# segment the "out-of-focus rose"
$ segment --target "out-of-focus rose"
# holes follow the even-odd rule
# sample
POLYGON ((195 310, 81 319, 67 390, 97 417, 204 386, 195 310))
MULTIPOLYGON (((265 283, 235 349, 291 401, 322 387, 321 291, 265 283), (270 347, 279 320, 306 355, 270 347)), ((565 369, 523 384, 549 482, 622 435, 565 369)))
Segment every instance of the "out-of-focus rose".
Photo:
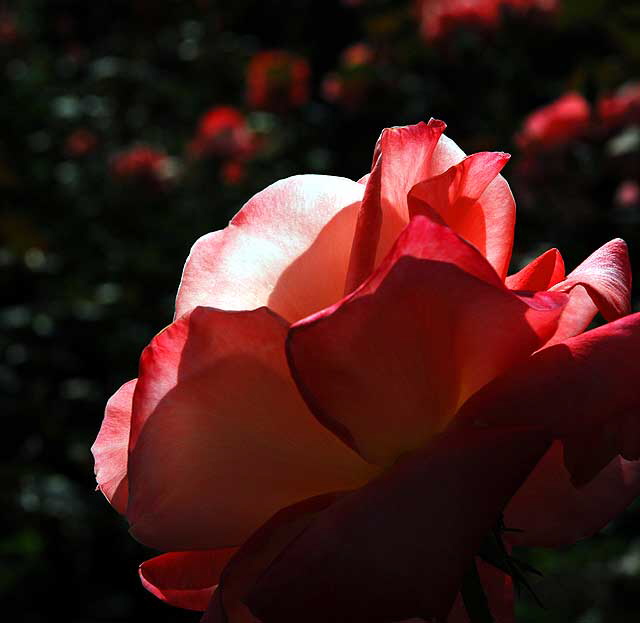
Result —
POLYGON ((16 43, 20 37, 20 33, 15 16, 10 12, 0 9, 0 45, 11 45, 16 43))
POLYGON ((589 127, 591 111, 588 103, 579 93, 569 92, 550 104, 536 110, 525 119, 521 130, 516 137, 516 141, 522 150, 532 151, 552 149, 561 147, 583 136, 589 127))
POLYGON ((640 122, 640 83, 632 83, 624 86, 614 93, 600 98, 597 104, 597 116, 604 129, 614 129, 628 124, 640 122))
POLYGON ((364 43, 356 43, 344 50, 341 56, 341 61, 337 71, 328 74, 324 79, 322 85, 323 96, 329 101, 337 102, 348 108, 356 108, 366 100, 374 79, 374 69, 372 64, 374 59, 374 51, 370 46, 364 43))
POLYGON ((278 112, 282 112, 305 105, 309 97, 309 87, 310 69, 306 59, 286 51, 276 50, 259 52, 250 60, 247 72, 247 101, 251 108, 278 112))
POLYGON ((139 145, 119 153, 114 156, 111 163, 111 171, 113 176, 121 181, 138 182, 145 182, 155 185, 162 184, 170 179, 172 172, 171 161, 165 152, 148 146, 139 145))
POLYGON ((70 157, 80 158, 94 151, 98 143, 98 138, 92 131, 86 128, 79 128, 68 135, 68 136, 65 142, 65 151, 70 157))
MULTIPOLYGON (((640 314, 629 315, 630 268, 625 243, 616 239, 602 246, 567 276, 559 251, 552 249, 509 277, 516 204, 501 171, 509 156, 485 151, 467 157, 444 133, 444 123, 435 121, 384 130, 376 146, 371 172, 357 182, 337 177, 306 175, 280 180, 252 198, 226 228, 197 240, 186 263, 177 296, 174 322, 153 339, 140 358, 139 378, 124 384, 108 402, 104 422, 93 448, 98 486, 116 509, 125 514, 137 540, 166 552, 140 566, 141 581, 153 594, 177 606, 206 611, 204 622, 254 622, 252 611, 262 622, 393 621, 415 618, 468 622, 458 591, 479 550, 504 513, 507 526, 523 530, 510 536, 511 544, 563 545, 594 533, 628 505, 640 488, 637 374, 640 363, 640 314), (609 324, 583 333, 599 309, 609 324)), ((511 580, 492 565, 477 561, 492 611, 504 621, 514 620, 511 580)))
POLYGON ((484 28, 494 28, 499 21, 501 10, 505 8, 519 12, 534 11, 547 13, 555 11, 558 7, 558 0, 416 0, 416 8, 420 21, 422 34, 428 40, 437 40, 444 37, 461 26, 468 26, 484 28))
POLYGON ((224 159, 231 158, 238 158, 243 159, 251 156, 255 150, 255 136, 248 126, 246 118, 239 110, 228 106, 219 106, 211 109, 204 114, 199 121, 196 135, 189 146, 189 150, 194 157, 201 157, 207 155, 213 155, 224 159))

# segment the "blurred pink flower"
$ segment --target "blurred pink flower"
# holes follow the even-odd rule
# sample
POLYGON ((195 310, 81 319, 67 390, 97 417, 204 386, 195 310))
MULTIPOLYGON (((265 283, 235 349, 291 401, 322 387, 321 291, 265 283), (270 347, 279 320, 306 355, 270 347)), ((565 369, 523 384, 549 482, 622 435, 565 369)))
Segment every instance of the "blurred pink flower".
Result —
POLYGON ((524 150, 542 150, 560 147, 582 136, 588 128, 591 114, 589 105, 582 95, 574 92, 570 92, 551 103, 538 109, 525 118, 522 128, 516 137, 517 144, 524 150))

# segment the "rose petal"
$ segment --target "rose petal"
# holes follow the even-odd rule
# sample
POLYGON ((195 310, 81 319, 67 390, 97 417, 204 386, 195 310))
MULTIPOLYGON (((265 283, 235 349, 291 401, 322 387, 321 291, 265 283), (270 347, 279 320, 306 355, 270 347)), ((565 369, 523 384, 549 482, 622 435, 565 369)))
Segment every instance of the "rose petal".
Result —
POLYGON ((505 282, 508 288, 512 290, 520 290, 537 291, 546 290, 561 281, 565 278, 565 269, 563 260, 560 252, 556 249, 550 249, 531 262, 517 273, 506 278, 505 282))
POLYGON ((374 156, 374 165, 381 156, 381 196, 383 217, 376 261, 376 265, 382 261, 409 220, 407 201, 407 195, 414 185, 431 175, 433 153, 446 127, 442 121, 431 119, 428 124, 422 122, 415 125, 388 128, 383 131, 376 145, 374 156))
POLYGON ((414 218, 377 272, 350 297, 330 308, 300 322, 292 328, 287 344, 290 367, 302 394, 316 417, 370 462, 386 466, 401 454, 418 448, 446 425, 466 398, 497 375, 541 346, 554 331, 566 297, 552 294, 519 297, 508 291, 482 255, 448 228, 421 216, 414 218))
POLYGON ((640 314, 633 314, 540 351, 482 389, 464 405, 458 418, 474 418, 488 426, 503 424, 547 427, 555 438, 563 441, 565 463, 575 487, 584 485, 596 476, 618 454, 629 460, 640 459, 640 396, 637 390, 637 381, 640 375, 640 314))
POLYGON ((290 543, 310 524, 319 513, 337 500, 340 494, 330 493, 305 500, 278 512, 264 524, 242 545, 226 567, 220 580, 220 586, 205 615, 202 619, 202 623, 252 623, 256 620, 244 604, 245 599, 257 579, 282 551, 290 543))
POLYGON ((226 312, 209 308, 197 308, 161 332, 143 352, 135 395, 129 459, 130 499, 127 514, 133 535, 145 544, 166 551, 227 547, 237 545, 278 509, 316 494, 361 485, 376 472, 314 419, 299 396, 288 372, 283 347, 288 325, 265 307, 251 312, 226 312))
POLYGON ((482 541, 499 517, 502 509, 548 447, 547 437, 538 430, 466 429, 450 430, 434 438, 429 446, 399 462, 379 478, 360 489, 344 496, 329 507, 296 539, 292 542, 259 578, 247 601, 249 608, 263 623, 286 623, 303 620, 310 623, 365 621, 373 623, 386 623, 414 617, 445 619, 452 606, 463 577, 482 541))
POLYGON ((342 298, 358 209, 364 190, 362 185, 344 178, 315 175, 301 175, 278 181, 253 197, 232 220, 226 229, 208 234, 196 242, 186 262, 176 302, 176 318, 199 305, 231 310, 246 310, 267 306, 290 321, 297 320, 342 298))
POLYGON ((505 524, 523 531, 508 533, 509 541, 514 545, 554 547, 569 545, 579 540, 593 535, 624 510, 640 493, 640 461, 631 462, 617 457, 590 482, 581 488, 576 488, 571 482, 570 475, 563 463, 562 444, 555 441, 552 447, 513 498, 505 512, 505 524))
POLYGON ((606 320, 614 320, 628 314, 630 309, 631 269, 627 246, 622 239, 614 239, 597 250, 586 259, 561 282, 552 287, 552 291, 568 292, 578 285, 584 287, 606 320))
POLYGON ((382 161, 381 153, 367 181, 363 199, 358 213, 358 217, 352 245, 345 287, 345 294, 350 293, 371 274, 373 270, 380 236, 383 214, 381 197, 382 161))
POLYGON ((139 568, 139 576, 144 587, 156 597, 176 607, 200 611, 206 611, 222 571, 229 560, 237 550, 233 548, 216 550, 207 550, 167 553, 143 562, 139 568))
POLYGON ((95 473, 98 487, 115 509, 123 515, 126 509, 128 494, 127 469, 129 437, 130 433, 132 402, 137 379, 133 379, 122 385, 107 403, 104 418, 98 435, 91 449, 95 463, 95 473))
POLYGON ((508 160, 510 156, 502 152, 480 152, 467 157, 443 173, 422 181, 414 186, 410 193, 409 208, 412 214, 421 213, 420 203, 424 203, 436 211, 452 229, 479 249, 504 279, 511 256, 515 218, 515 205, 512 198, 508 201, 480 201, 492 182, 498 179, 498 175, 508 160), (411 203, 411 197, 419 201, 411 203))

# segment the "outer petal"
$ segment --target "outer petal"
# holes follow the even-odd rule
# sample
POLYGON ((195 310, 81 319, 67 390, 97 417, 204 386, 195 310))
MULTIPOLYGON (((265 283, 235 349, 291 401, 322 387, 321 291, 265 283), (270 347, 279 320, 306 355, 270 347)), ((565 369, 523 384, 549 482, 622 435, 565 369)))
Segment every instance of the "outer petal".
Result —
POLYGON ((95 463, 95 473, 98 487, 116 510, 124 515, 126 509, 128 493, 127 470, 127 459, 131 422, 132 401, 137 379, 133 379, 120 387, 107 403, 104 418, 98 435, 91 449, 95 463))
POLYGON ((617 457, 590 482, 581 488, 576 488, 571 482, 570 475, 563 463, 562 445, 556 441, 525 483, 516 494, 507 508, 504 520, 509 527, 521 529, 522 532, 509 533, 509 541, 515 545, 557 547, 571 544, 579 540, 593 535, 624 510, 640 493, 640 461, 630 461, 617 457))
POLYGON ((463 577, 483 539, 497 520, 502 509, 548 447, 547 437, 536 430, 458 429, 438 436, 425 448, 401 461, 378 479, 338 500, 319 516, 298 538, 294 540, 262 575, 249 595, 247 605, 257 617, 266 623, 304 621, 311 623, 365 621, 373 623, 386 623, 415 617, 445 619, 451 608, 463 577))
POLYGON ((287 343, 290 366, 301 392, 315 416, 370 462, 383 465, 391 464, 399 455, 422 446, 433 434, 443 429, 469 395, 538 348, 553 333, 566 297, 544 293, 523 299, 507 291, 482 255, 448 228, 422 217, 414 218, 392 252, 371 279, 344 301, 293 326, 287 343))
POLYGON ((631 270, 627 247, 622 239, 614 239, 594 252, 563 280, 553 286, 552 291, 566 292, 570 294, 570 299, 562 315, 556 334, 549 340, 549 345, 560 342, 565 339, 582 333, 589 325, 599 310, 607 320, 614 320, 630 312, 631 270))
POLYGON ((565 279, 565 269, 564 262, 560 253, 557 249, 550 249, 531 262, 517 273, 506 278, 505 282, 508 288, 512 290, 522 290, 537 291, 546 290, 565 279))
POLYGON ((264 307, 252 312, 225 312, 209 308, 198 308, 160 333, 143 352, 135 395, 129 459, 130 498, 127 513, 133 535, 147 545, 168 551, 225 547, 240 543, 275 511, 307 497, 329 491, 358 486, 367 480, 375 471, 325 429, 308 413, 289 375, 283 351, 287 324, 264 307))
POLYGON ((208 234, 196 242, 186 262, 176 302, 176 318, 199 305, 231 310, 244 310, 267 306, 292 322, 340 299, 343 293, 358 209, 364 190, 363 185, 344 178, 304 174, 278 181, 253 197, 233 219, 226 229, 208 234))
POLYGON ((640 314, 634 314, 540 351, 523 363, 485 387, 466 403, 459 414, 459 418, 471 418, 487 426, 504 424, 547 427, 564 445, 564 460, 574 485, 579 486, 588 483, 618 455, 630 460, 640 459, 640 393, 637 386, 640 370, 640 314))
POLYGON ((553 287, 553 291, 568 292, 577 285, 584 287, 606 320, 614 320, 630 313, 631 268, 626 243, 620 239, 614 239, 593 253, 562 281, 553 287))
POLYGON ((166 553, 144 562, 140 565, 139 574, 143 586, 156 597, 176 607, 200 611, 206 610, 218 582, 221 573, 229 560, 237 550, 232 548, 217 550, 205 550, 185 552, 174 552, 166 553))
POLYGON ((515 205, 513 201, 485 201, 480 204, 480 199, 505 165, 510 156, 501 152, 481 152, 469 156, 443 173, 420 182, 411 191, 410 196, 420 201, 409 204, 410 212, 424 203, 436 211, 452 229, 479 249, 504 279, 511 256, 515 218, 515 205))

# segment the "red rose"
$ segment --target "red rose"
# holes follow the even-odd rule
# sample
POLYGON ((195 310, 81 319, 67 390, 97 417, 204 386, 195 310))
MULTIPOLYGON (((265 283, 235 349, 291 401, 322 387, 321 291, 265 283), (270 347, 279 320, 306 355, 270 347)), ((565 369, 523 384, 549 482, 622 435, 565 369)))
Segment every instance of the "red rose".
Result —
POLYGON ((284 51, 264 51, 257 54, 251 59, 247 71, 247 98, 249 106, 253 108, 280 112, 299 107, 306 103, 309 97, 309 87, 310 69, 306 60, 294 54, 284 51))
POLYGON ((111 170, 114 177, 124 181, 138 181, 155 183, 161 183, 167 180, 170 175, 170 161, 166 153, 144 145, 140 145, 129 149, 114 156, 111 165, 111 170))
POLYGON ((235 108, 227 106, 219 106, 209 110, 200 119, 196 135, 190 146, 190 150, 194 156, 212 155, 224 158, 245 158, 251 155, 255 146, 254 136, 248 126, 244 115, 235 108))
MULTIPOLYGON (((509 156, 486 152, 467 156, 445 135, 443 122, 432 122, 384 130, 377 144, 372 169, 359 183, 339 177, 304 175, 281 180, 253 197, 226 228, 197 240, 186 263, 177 296, 174 322, 153 339, 141 356, 139 378, 123 385, 109 402, 94 450, 98 487, 131 524, 131 532, 140 542, 167 552, 141 565, 141 581, 157 596, 177 606, 207 611, 204 621, 253 621, 249 607, 262 622, 397 621, 417 617, 467 621, 458 590, 481 545, 504 511, 507 526, 523 529, 510 542, 526 545, 563 545, 596 532, 633 499, 640 487, 640 438, 637 421, 640 314, 629 313, 630 270, 625 243, 617 239, 603 246, 567 275, 559 252, 553 248, 508 278, 516 207, 509 186, 499 174, 509 156), (598 309, 610 323, 584 333, 598 309)), ((486 563, 478 567, 494 613, 512 617, 511 580, 486 563)))
POLYGON ((499 21, 501 10, 505 7, 521 12, 529 10, 535 10, 545 12, 552 12, 556 10, 558 5, 558 0, 416 0, 416 8, 421 24, 421 30, 424 37, 428 40, 436 40, 448 35, 451 31, 463 26, 472 26, 484 28, 493 28, 499 21))
POLYGON ((548 105, 538 109, 532 113, 525 119, 521 130, 516 137, 516 141, 523 150, 551 149, 563 146, 583 136, 589 126, 590 116, 590 109, 588 103, 580 94, 571 92, 548 105))
POLYGON ((640 83, 633 83, 624 86, 615 93, 601 98, 597 103, 597 111, 598 119, 605 129, 614 129, 627 124, 640 122, 640 83))

